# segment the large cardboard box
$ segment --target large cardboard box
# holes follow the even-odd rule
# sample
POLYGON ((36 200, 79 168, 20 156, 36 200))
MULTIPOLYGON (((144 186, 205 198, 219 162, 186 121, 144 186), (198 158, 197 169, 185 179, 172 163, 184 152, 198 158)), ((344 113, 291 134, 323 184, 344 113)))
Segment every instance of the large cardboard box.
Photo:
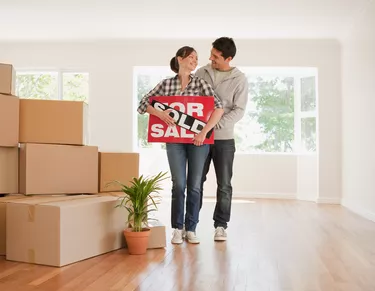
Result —
POLYGON ((6 221, 6 259, 8 260, 60 267, 122 248, 125 240, 123 235, 124 221, 127 214, 125 208, 115 208, 117 198, 109 196, 80 195, 48 201, 47 197, 38 199, 22 200, 15 200, 7 204, 6 221))
POLYGON ((0 93, 5 94, 14 95, 15 93, 15 83, 16 77, 15 71, 12 65, 10 64, 6 64, 0 63, 0 93))
POLYGON ((9 147, 0 147, 0 194, 9 194, 18 193, 18 181, 19 171, 18 173, 19 165, 19 156, 18 147, 11 148, 9 147))
POLYGON ((17 195, 11 195, 3 197, 0 197, 0 256, 4 256, 6 253, 6 205, 7 203, 15 200, 16 199, 22 199, 26 197, 23 195, 19 195, 15 194, 17 195))
POLYGON ((20 149, 20 174, 19 193, 26 194, 69 194, 92 193, 97 193, 98 183, 98 147, 94 146, 79 146, 61 145, 39 144, 21 144, 20 149))
MULTIPOLYGON (((0 94, 0 146, 5 146, 14 147, 18 146, 19 138, 19 98, 11 95, 0 94)), ((1 82, 1 75, 0 80, 1 82)))
POLYGON ((52 144, 75 145, 84 145, 88 144, 88 106, 85 102, 73 101, 49 100, 20 99, 20 122, 19 143, 41 143, 52 144))
POLYGON ((126 185, 130 185, 129 181, 133 179, 133 177, 139 177, 139 153, 117 153, 99 152, 99 192, 113 192, 121 190, 121 186, 117 184, 110 182, 116 180, 126 185))

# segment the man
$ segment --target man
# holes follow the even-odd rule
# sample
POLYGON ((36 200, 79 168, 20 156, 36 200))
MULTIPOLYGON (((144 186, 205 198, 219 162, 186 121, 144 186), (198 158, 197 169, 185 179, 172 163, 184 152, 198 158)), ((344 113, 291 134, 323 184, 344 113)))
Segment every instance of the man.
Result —
POLYGON ((195 74, 202 78, 210 84, 211 84, 217 96, 221 99, 224 109, 224 114, 219 122, 216 126, 214 135, 215 139, 214 144, 210 146, 210 151, 206 161, 203 175, 200 207, 202 207, 203 195, 203 187, 212 160, 214 165, 217 181, 216 205, 213 216, 215 230, 214 241, 225 241, 227 238, 226 228, 230 219, 231 211, 232 189, 231 183, 233 168, 233 164, 235 153, 234 126, 244 115, 248 98, 248 82, 246 77, 240 70, 235 67, 231 67, 230 63, 236 54, 236 46, 232 38, 222 37, 215 40, 212 44, 211 54, 209 59, 211 63, 199 69, 195 74))

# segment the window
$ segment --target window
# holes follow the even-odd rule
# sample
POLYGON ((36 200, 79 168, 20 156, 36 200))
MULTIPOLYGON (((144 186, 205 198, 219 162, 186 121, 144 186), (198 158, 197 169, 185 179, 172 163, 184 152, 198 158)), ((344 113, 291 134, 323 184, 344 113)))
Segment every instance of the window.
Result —
MULTIPOLYGON (((299 153, 316 151, 316 115, 317 70, 313 68, 265 68, 241 67, 240 69, 246 74, 249 85, 249 102, 244 117, 235 125, 235 136, 237 153, 269 152, 274 153, 299 153)), ((137 67, 134 71, 137 100, 137 106, 140 99, 146 94, 159 82, 164 78, 174 75, 168 67, 137 67)), ((147 144, 147 137, 148 115, 138 115, 138 148, 161 148, 161 144, 147 144)))
POLYGON ((53 100, 60 100, 81 101, 88 102, 89 94, 89 74, 84 72, 73 72, 51 71, 27 71, 17 70, 16 77, 16 95, 22 98, 36 99, 53 100))
POLYGON ((235 135, 237 152, 242 153, 262 152, 281 153, 303 153, 316 151, 316 86, 317 70, 313 68, 264 68, 242 67, 241 70, 246 74, 249 85, 249 100, 246 112, 243 118, 236 124, 235 131, 235 135))
MULTIPOLYGON (((138 108, 139 101, 162 80, 170 77, 174 76, 174 74, 169 67, 135 67, 134 72, 134 76, 137 100, 136 105, 138 108)), ((148 114, 137 114, 138 132, 138 148, 164 148, 163 144, 151 143, 147 143, 148 129, 148 114)))
POLYGON ((286 76, 258 75, 252 74, 247 75, 249 86, 249 101, 245 115, 237 124, 235 128, 235 135, 237 152, 247 153, 250 152, 292 152, 294 140, 294 78, 286 76))
POLYGON ((300 137, 300 141, 299 150, 303 152, 316 152, 316 76, 311 76, 309 77, 303 77, 299 79, 301 86, 300 91, 301 101, 301 105, 299 115, 299 120, 296 121, 301 123, 300 137))
POLYGON ((88 102, 89 88, 89 82, 88 73, 62 73, 62 99, 64 100, 77 101, 81 101, 88 102))
POLYGON ((17 72, 16 77, 16 95, 22 98, 41 99, 45 99, 49 100, 54 99, 58 99, 58 78, 57 73, 47 72, 28 72, 30 73, 17 72))

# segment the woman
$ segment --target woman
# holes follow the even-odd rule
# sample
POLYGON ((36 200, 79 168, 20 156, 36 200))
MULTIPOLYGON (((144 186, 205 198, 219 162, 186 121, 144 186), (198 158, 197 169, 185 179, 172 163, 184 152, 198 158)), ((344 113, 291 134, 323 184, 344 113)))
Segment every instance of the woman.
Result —
POLYGON ((172 243, 180 245, 183 241, 183 227, 185 223, 186 237, 188 242, 193 243, 200 243, 196 235, 196 227, 199 220, 200 196, 200 189, 204 163, 208 154, 209 146, 203 144, 207 134, 217 123, 220 119, 223 113, 221 101, 216 97, 212 88, 207 82, 191 74, 197 67, 197 54, 193 47, 184 46, 178 50, 175 57, 171 59, 170 65, 172 70, 177 74, 175 77, 163 80, 153 89, 141 99, 138 109, 139 114, 148 113, 157 116, 169 126, 175 126, 175 120, 169 115, 169 111, 159 111, 152 107, 149 102, 149 98, 153 96, 215 96, 215 109, 207 123, 200 133, 195 136, 192 144, 172 143, 167 143, 166 148, 169 165, 172 178, 172 195, 171 218, 171 224, 174 229, 172 243), (186 209, 185 222, 184 219, 185 189, 187 187, 186 209), (188 165, 188 172, 186 176, 186 162, 188 165))

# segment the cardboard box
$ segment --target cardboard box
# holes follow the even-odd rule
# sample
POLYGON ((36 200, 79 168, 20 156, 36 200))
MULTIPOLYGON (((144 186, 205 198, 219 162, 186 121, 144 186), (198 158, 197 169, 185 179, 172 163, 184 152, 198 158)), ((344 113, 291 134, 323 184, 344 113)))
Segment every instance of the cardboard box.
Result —
POLYGON ((41 143, 52 144, 75 145, 84 145, 88 144, 88 106, 85 102, 72 101, 50 100, 42 100, 20 99, 20 120, 19 143, 41 143))
POLYGON ((78 146, 60 145, 38 144, 21 144, 20 151, 20 174, 19 193, 26 194, 67 194, 90 193, 97 193, 98 187, 98 147, 94 146, 78 146))
POLYGON ((113 181, 116 180, 126 185, 130 185, 129 181, 133 179, 133 177, 139 177, 139 153, 113 153, 99 152, 99 192, 108 192, 121 191, 121 186, 114 183, 107 185, 113 181))
POLYGON ((156 221, 153 220, 148 222, 148 228, 149 226, 151 232, 149 238, 148 245, 148 249, 161 248, 167 247, 166 246, 166 231, 165 227, 160 221, 156 220, 156 221))
POLYGON ((14 95, 15 93, 15 84, 16 76, 15 71, 12 65, 10 64, 4 64, 0 63, 0 92, 1 94, 5 94, 14 95))
POLYGON ((123 235, 124 221, 127 214, 125 208, 115 208, 116 198, 108 196, 83 195, 51 200, 45 198, 25 200, 15 200, 7 204, 6 223, 6 259, 8 260, 54 266, 60 267, 122 248, 125 240, 123 235))
POLYGON ((103 196, 110 196, 118 198, 121 198, 125 196, 125 195, 127 195, 122 192, 99 192, 101 193, 97 193, 96 195, 103 196))
POLYGON ((6 253, 6 205, 7 203, 15 200, 16 199, 21 199, 26 197, 23 195, 19 195, 15 194, 17 195, 11 195, 3 197, 0 197, 0 256, 4 256, 6 253))
MULTIPOLYGON (((0 94, 0 146, 18 147, 19 139, 19 98, 11 95, 0 94)), ((1 76, 0 79, 1 82, 1 76)))
MULTIPOLYGON (((162 248, 166 247, 166 228, 164 224, 163 224, 158 220, 149 220, 148 223, 147 227, 150 228, 150 234, 148 244, 148 249, 162 248)), ((107 192, 105 193, 98 193, 99 196, 108 197, 112 197, 116 198, 119 203, 119 199, 125 195, 123 192, 107 192)), ((125 224, 127 220, 127 216, 124 221, 125 221, 125 224)))
POLYGON ((19 165, 19 154, 18 147, 13 148, 7 147, 0 147, 0 194, 8 194, 19 193, 18 188, 18 181, 19 171, 18 173, 19 165))

